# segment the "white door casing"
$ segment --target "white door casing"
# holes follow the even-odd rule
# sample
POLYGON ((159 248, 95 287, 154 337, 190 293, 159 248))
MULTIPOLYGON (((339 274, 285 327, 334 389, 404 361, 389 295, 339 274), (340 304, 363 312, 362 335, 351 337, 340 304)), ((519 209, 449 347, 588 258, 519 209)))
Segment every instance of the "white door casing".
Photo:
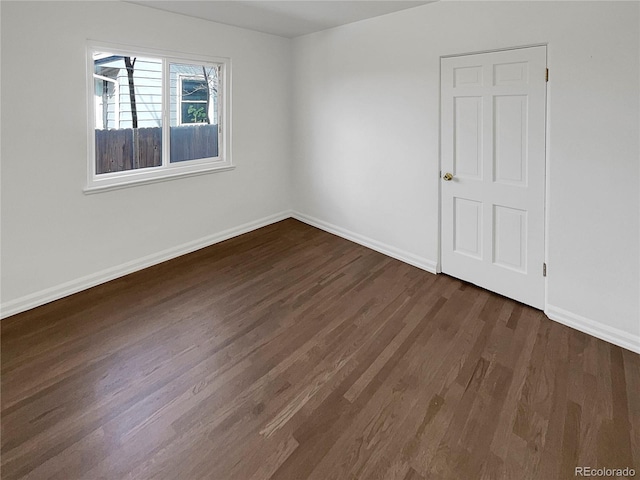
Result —
POLYGON ((546 46, 538 46, 496 52, 441 58, 441 263, 443 272, 540 309, 544 308, 544 280, 543 273, 544 251, 546 84, 546 46), (448 181, 443 177, 450 172, 454 177, 448 181))

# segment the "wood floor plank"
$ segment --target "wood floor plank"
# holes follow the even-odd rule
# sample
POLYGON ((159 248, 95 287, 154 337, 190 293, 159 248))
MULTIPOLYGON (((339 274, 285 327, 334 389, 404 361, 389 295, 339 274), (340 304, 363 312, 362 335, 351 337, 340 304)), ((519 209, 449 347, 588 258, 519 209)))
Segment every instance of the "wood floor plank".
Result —
POLYGON ((1 321, 1 474, 3 479, 119 480, 128 479, 300 480, 305 479, 533 479, 574 478, 575 466, 640 468, 640 356, 548 320, 541 312, 445 275, 435 276, 302 223, 291 218, 1 321))

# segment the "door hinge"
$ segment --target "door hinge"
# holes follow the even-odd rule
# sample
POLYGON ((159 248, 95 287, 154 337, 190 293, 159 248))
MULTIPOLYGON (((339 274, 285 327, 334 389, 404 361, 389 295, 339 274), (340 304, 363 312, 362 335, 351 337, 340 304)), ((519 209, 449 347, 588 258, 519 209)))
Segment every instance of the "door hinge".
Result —
POLYGON ((543 263, 543 277, 546 277, 547 275, 547 264, 545 263, 543 263))
POLYGON ((550 81, 549 80, 549 70, 550 69, 546 68, 546 72, 545 77, 546 82, 550 81))

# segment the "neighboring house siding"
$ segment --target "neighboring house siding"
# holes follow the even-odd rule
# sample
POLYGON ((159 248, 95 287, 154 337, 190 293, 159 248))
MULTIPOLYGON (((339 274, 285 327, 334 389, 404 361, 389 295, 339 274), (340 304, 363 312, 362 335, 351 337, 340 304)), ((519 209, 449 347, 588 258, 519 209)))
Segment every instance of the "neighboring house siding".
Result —
MULTIPOLYGON (((162 65, 160 61, 138 57, 134 66, 134 84, 136 96, 136 104, 138 123, 138 128, 161 127, 162 93, 162 85, 161 81, 162 65)), ((132 118, 127 71, 124 67, 120 72, 118 79, 120 86, 120 128, 132 128, 132 118)))
POLYGON ((114 128, 119 128, 119 125, 115 122, 119 122, 119 109, 116 104, 116 99, 114 95, 112 95, 109 100, 107 117, 108 121, 108 126, 114 128))
POLYGON ((177 110, 178 96, 177 98, 178 82, 177 80, 178 76, 174 73, 170 73, 170 125, 175 126, 179 124, 177 110))

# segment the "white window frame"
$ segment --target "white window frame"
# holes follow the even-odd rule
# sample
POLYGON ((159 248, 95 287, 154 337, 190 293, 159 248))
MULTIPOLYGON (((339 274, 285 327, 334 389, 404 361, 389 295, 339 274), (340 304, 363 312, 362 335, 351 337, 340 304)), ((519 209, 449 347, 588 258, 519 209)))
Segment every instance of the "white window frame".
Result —
MULTIPOLYGON (((203 77, 201 77, 190 75, 178 74, 177 93, 178 100, 177 105, 177 121, 178 125, 182 126, 195 125, 199 125, 206 124, 203 122, 183 122, 182 111, 183 98, 182 91, 182 84, 184 80, 194 80, 206 82, 203 77)), ((208 103, 205 101, 189 101, 185 103, 202 103, 204 106, 208 103)), ((211 112, 207 112, 207 116, 208 114, 211 112)))
POLYGON ((152 183, 183 177, 230 170, 234 168, 231 157, 231 58, 190 54, 140 47, 90 41, 87 45, 87 118, 88 129, 87 144, 88 157, 87 180, 84 192, 88 194, 128 187, 141 184, 152 183), (96 174, 94 74, 94 52, 106 52, 119 55, 152 57, 162 59, 162 96, 163 100, 162 123, 162 165, 118 172, 96 174), (208 66, 220 66, 218 93, 218 156, 171 163, 170 158, 170 84, 169 67, 171 63, 193 63, 208 66))

